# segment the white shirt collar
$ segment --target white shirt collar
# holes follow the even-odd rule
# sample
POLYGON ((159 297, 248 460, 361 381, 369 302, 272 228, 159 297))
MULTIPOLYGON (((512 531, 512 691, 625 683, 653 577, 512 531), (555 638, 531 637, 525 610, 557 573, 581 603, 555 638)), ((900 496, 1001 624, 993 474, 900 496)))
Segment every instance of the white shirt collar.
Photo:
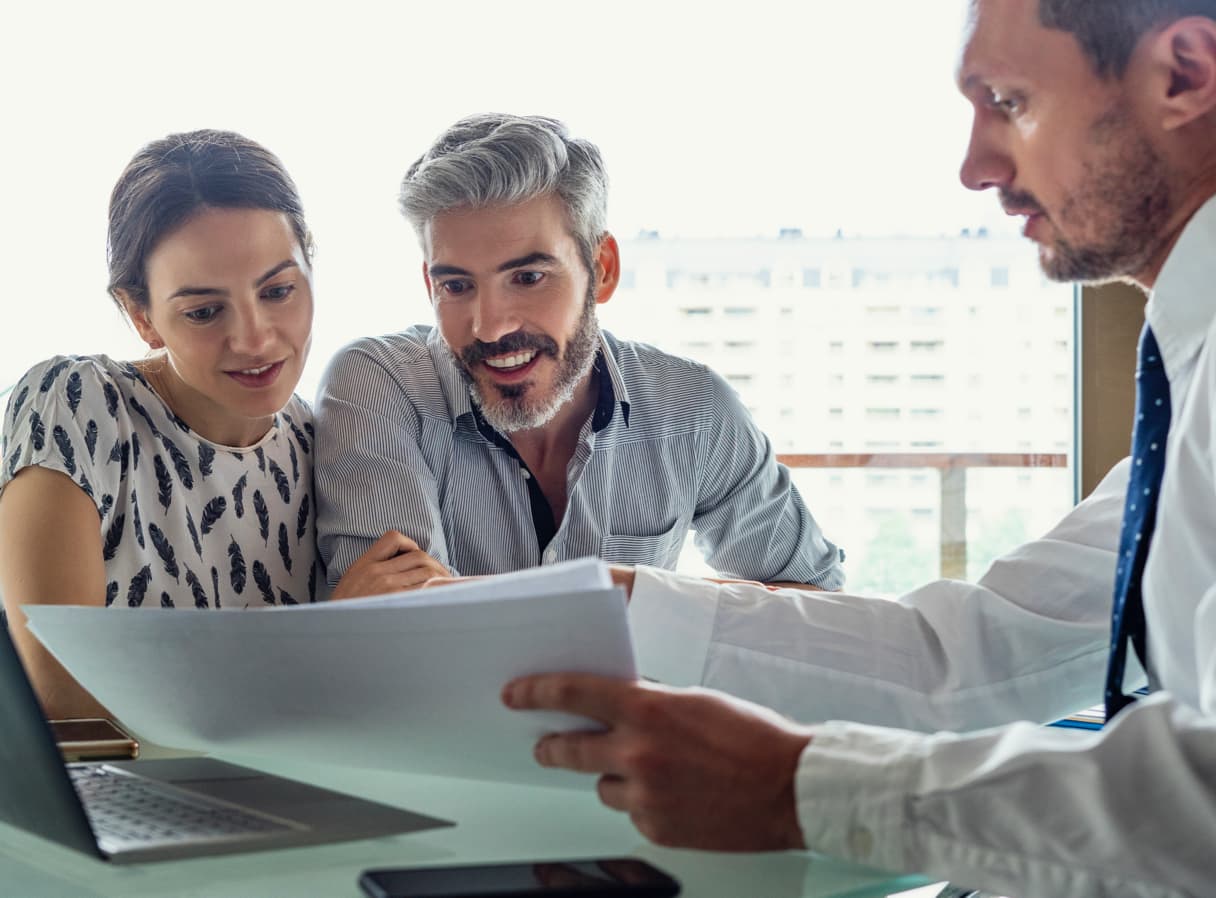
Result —
POLYGON ((1213 248, 1216 244, 1216 197, 1211 197, 1190 219, 1162 268, 1146 308, 1146 318, 1153 330, 1169 377, 1172 381, 1179 370, 1198 353, 1216 315, 1216 285, 1213 274, 1213 248))

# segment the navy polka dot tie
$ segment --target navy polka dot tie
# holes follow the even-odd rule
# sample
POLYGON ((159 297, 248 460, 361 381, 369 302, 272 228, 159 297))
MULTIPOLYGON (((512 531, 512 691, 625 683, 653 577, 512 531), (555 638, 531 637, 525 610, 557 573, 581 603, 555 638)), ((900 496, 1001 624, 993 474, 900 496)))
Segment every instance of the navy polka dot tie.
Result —
POLYGON ((1169 384, 1154 335, 1147 324, 1141 333, 1137 374, 1136 418, 1132 442, 1132 466, 1124 512, 1114 593, 1111 646, 1105 690, 1105 706, 1108 720, 1135 699, 1123 693, 1123 682, 1129 639, 1142 663, 1147 664, 1146 627, 1141 590, 1141 581, 1155 522, 1157 503, 1164 470, 1164 459, 1171 412, 1169 384))

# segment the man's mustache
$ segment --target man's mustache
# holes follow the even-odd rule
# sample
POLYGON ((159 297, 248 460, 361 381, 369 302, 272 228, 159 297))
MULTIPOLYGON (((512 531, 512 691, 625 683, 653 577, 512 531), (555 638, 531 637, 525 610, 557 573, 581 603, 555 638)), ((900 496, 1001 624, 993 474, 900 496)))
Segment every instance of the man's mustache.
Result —
POLYGON ((497 341, 487 343, 477 340, 460 350, 460 359, 466 366, 473 367, 488 358, 516 353, 528 350, 534 350, 540 354, 547 354, 556 359, 559 354, 558 346, 552 338, 542 334, 531 334, 520 331, 516 331, 506 335, 497 341))
POLYGON ((1042 206, 1033 195, 1027 192, 1010 190, 1002 187, 999 192, 1000 203, 1005 210, 1011 214, 1045 215, 1045 211, 1042 206))

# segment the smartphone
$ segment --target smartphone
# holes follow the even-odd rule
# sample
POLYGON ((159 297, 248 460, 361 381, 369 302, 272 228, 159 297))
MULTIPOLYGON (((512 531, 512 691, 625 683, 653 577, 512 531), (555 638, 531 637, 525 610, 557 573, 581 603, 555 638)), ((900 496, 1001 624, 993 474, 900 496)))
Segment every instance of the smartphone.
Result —
POLYGON ((611 858, 442 867, 368 870, 360 875, 359 884, 365 894, 374 898, 568 898, 663 898, 679 895, 680 885, 676 880, 656 867, 635 858, 611 858))
POLYGON ((139 745, 135 739, 110 720, 101 718, 80 718, 48 721, 55 740, 64 759, 68 761, 131 759, 138 757, 139 745))

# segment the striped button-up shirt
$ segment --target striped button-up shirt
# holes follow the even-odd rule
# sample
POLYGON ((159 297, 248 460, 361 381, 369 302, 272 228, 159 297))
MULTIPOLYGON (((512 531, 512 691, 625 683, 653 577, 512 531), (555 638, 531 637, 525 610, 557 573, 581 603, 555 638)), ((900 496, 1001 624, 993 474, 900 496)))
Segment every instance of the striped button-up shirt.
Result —
POLYGON ((600 405, 584 424, 568 470, 568 503, 559 527, 554 528, 543 495, 512 446, 476 413, 467 386, 435 328, 418 325, 398 334, 361 339, 339 352, 326 371, 317 401, 316 479, 318 543, 332 585, 383 532, 395 528, 411 538, 456 575, 494 574, 585 556, 598 556, 609 562, 674 568, 689 530, 709 564, 727 576, 768 581, 796 581, 834 590, 842 585, 841 553, 822 533, 768 442, 727 382, 703 365, 602 333, 598 368, 600 405))

